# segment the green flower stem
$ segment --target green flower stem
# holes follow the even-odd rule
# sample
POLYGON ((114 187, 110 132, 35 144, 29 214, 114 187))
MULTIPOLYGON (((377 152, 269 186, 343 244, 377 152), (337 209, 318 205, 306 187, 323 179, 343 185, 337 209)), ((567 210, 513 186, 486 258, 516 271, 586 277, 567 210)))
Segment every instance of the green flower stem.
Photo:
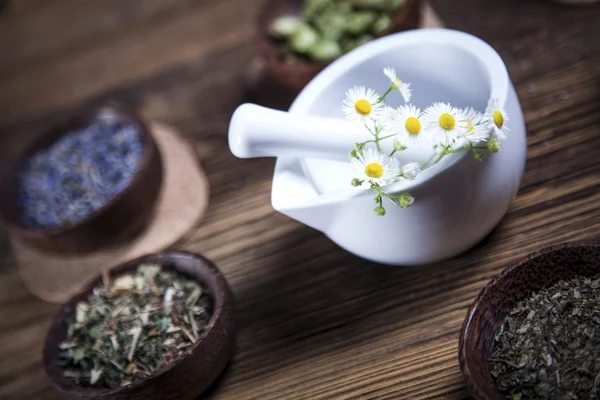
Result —
POLYGON ((449 154, 449 151, 445 148, 433 164, 434 165, 435 165, 441 161, 443 157, 449 154))
MULTIPOLYGON (((449 147, 445 147, 444 149, 438 157, 433 164, 434 165, 438 163, 447 155, 459 152, 459 151, 472 149, 474 150, 476 149, 485 150, 488 148, 485 146, 474 146, 471 144, 455 149, 450 149, 449 147)), ((423 168, 428 165, 435 156, 435 153, 423 164, 423 168)))
POLYGON ((393 85, 390 85, 390 86, 384 94, 379 98, 379 102, 384 102, 386 97, 393 89, 393 85))
POLYGON ((425 169, 425 167, 429 165, 434 158, 435 157, 435 153, 434 152, 431 156, 426 162, 422 163, 421 168, 424 169, 425 169))
POLYGON ((371 189, 377 193, 379 197, 379 203, 381 207, 383 207, 382 202, 382 198, 385 197, 389 199, 395 203, 397 202, 397 198, 386 193, 382 191, 380 186, 376 184, 371 184, 371 189))

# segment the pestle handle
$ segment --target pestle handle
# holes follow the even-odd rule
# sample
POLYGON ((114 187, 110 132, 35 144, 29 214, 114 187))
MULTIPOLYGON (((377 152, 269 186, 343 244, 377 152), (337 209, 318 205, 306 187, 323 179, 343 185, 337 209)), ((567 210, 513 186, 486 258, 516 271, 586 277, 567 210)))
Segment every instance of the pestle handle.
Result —
POLYGON ((231 119, 229 129, 229 146, 232 153, 239 158, 274 157, 313 158, 322 158, 347 161, 349 151, 354 147, 354 143, 368 140, 370 133, 359 123, 348 121, 344 119, 297 115, 248 103, 239 106, 235 111, 231 119))

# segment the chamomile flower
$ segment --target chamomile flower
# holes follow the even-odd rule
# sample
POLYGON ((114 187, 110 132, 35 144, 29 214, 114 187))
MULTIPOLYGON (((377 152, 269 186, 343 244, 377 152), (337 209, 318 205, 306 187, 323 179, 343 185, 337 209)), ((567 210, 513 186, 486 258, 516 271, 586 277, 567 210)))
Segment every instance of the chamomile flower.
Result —
POLYGON ((422 115, 419 109, 411 105, 399 106, 394 112, 389 114, 388 131, 392 134, 396 134, 395 139, 408 148, 421 147, 428 146, 429 142, 423 128, 422 115))
POLYGON ((433 143, 446 146, 452 144, 459 139, 463 138, 467 132, 468 127, 465 122, 465 118, 461 110, 444 103, 435 103, 425 110, 422 118, 425 131, 431 136, 433 143))
POLYGON ((487 107, 485 111, 485 118, 486 124, 491 131, 492 135, 500 139, 507 139, 507 134, 511 131, 506 124, 509 120, 508 116, 503 108, 501 108, 498 99, 489 99, 487 107))
POLYGON ((394 67, 388 67, 384 69, 384 75, 389 78, 391 82, 392 90, 399 91, 403 98, 405 102, 409 102, 411 98, 411 94, 410 83, 406 83, 401 81, 397 76, 396 71, 394 67))
POLYGON ((369 120, 378 120, 380 115, 384 108, 384 103, 379 101, 379 96, 371 89, 367 89, 363 86, 356 86, 346 91, 346 97, 343 104, 343 111, 348 119, 355 121, 367 122, 369 120))
POLYGON ((399 170, 398 164, 396 160, 379 151, 369 148, 364 151, 358 158, 352 158, 351 162, 358 175, 358 180, 371 182, 383 186, 392 183, 398 180, 399 170))
POLYGON ((487 141, 489 138, 489 134, 490 130, 485 123, 484 116, 479 112, 471 107, 462 110, 464 120, 467 125, 467 131, 464 136, 465 143, 470 143, 475 144, 481 142, 487 141))

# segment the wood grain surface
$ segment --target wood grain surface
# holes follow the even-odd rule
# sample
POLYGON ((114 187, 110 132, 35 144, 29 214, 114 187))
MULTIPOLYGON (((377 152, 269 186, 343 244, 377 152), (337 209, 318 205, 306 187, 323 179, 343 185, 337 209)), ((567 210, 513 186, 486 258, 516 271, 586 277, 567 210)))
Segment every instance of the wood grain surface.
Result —
MULTIPOLYGON (((570 8, 533 0, 432 0, 433 5, 448 27, 470 32, 489 42, 504 57, 522 103, 529 134, 528 163, 519 193, 502 223, 477 247, 453 260, 428 267, 404 269, 371 264, 344 252, 319 233, 273 211, 269 203, 273 159, 239 160, 229 154, 226 135, 229 118, 235 107, 246 100, 285 109, 294 95, 277 90, 265 80, 260 92, 246 85, 253 56, 254 21, 262 0, 54 0, 9 0, 0 13, 0 159, 7 159, 47 125, 67 118, 72 112, 111 101, 137 107, 144 116, 176 126, 194 144, 211 183, 211 202, 203 224, 176 247, 200 253, 215 261, 232 287, 237 303, 239 333, 234 361, 208 396, 217 399, 468 399, 458 367, 457 352, 458 333, 468 306, 488 280, 510 262, 549 244, 600 236, 600 30, 598 6, 570 8)), ((0 399, 55 399, 41 366, 42 339, 58 306, 42 302, 27 291, 17 274, 6 236, 0 237, 0 399)))

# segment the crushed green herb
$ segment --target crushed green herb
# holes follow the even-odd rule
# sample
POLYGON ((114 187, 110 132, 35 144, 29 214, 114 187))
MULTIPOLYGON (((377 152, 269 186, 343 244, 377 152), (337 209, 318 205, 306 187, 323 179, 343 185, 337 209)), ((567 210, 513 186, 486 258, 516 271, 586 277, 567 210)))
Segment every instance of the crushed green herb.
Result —
POLYGON ((562 281, 547 289, 539 291, 516 305, 496 335, 491 362, 493 376, 500 390, 510 399, 559 399, 563 400, 580 399, 600 399, 600 274, 593 277, 577 277, 568 281, 562 281))
POLYGON ((134 273, 120 275, 113 280, 105 273, 102 284, 95 288, 89 298, 78 303, 73 316, 67 320, 67 338, 60 345, 60 362, 63 368, 64 376, 80 386, 113 388, 123 386, 140 380, 150 375, 157 369, 174 362, 196 341, 209 322, 212 312, 211 300, 204 287, 196 281, 173 270, 156 265, 147 264, 139 266, 134 273))

